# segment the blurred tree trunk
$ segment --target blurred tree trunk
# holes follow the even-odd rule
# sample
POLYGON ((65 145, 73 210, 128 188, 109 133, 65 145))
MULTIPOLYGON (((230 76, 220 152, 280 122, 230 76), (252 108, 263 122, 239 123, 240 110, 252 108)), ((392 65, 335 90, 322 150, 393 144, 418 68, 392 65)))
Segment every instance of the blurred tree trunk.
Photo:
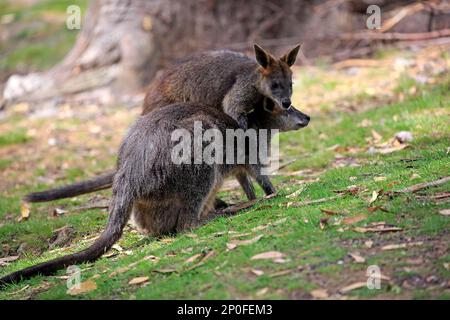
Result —
MULTIPOLYGON (((91 0, 75 45, 62 61, 47 72, 22 76, 13 76, 8 80, 3 97, 8 104, 20 101, 63 103, 69 100, 105 103, 133 101, 164 65, 193 52, 208 49, 226 48, 244 51, 252 48, 251 44, 256 41, 271 50, 280 53, 295 43, 302 42, 306 55, 311 57, 332 52, 339 44, 339 34, 365 28, 366 13, 354 13, 368 4, 364 1, 285 0, 120 0, 91 0)), ((397 2, 404 4, 404 0, 389 1, 377 0, 380 4, 397 2)), ((305 61, 305 56, 301 55, 299 59, 305 61)))

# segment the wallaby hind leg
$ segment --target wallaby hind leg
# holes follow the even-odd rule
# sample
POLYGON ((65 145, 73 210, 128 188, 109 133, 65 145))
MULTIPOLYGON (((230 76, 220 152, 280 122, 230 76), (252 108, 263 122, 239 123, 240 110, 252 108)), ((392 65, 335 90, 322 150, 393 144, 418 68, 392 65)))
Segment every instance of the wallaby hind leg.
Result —
POLYGON ((243 189, 248 199, 248 200, 252 200, 256 199, 256 196, 254 188, 252 183, 247 174, 242 172, 240 172, 236 174, 236 177, 238 181, 243 189))

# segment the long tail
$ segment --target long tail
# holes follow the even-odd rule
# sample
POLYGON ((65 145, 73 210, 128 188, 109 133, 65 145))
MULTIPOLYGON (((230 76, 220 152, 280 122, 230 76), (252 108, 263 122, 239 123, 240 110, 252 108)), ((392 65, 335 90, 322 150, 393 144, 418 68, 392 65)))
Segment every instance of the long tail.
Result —
POLYGON ((8 284, 14 283, 24 279, 27 279, 39 274, 44 275, 50 275, 61 269, 65 268, 71 265, 94 261, 101 257, 121 236, 125 225, 129 218, 132 206, 132 200, 124 194, 123 196, 114 196, 111 206, 109 219, 106 228, 97 240, 88 248, 80 252, 68 255, 46 262, 20 270, 0 278, 0 289, 8 284))
POLYGON ((25 201, 30 202, 43 202, 72 197, 79 195, 93 192, 101 190, 110 188, 112 185, 112 183, 115 172, 111 172, 92 179, 75 183, 70 185, 63 186, 59 188, 52 189, 40 192, 35 192, 27 194, 24 198, 25 201))

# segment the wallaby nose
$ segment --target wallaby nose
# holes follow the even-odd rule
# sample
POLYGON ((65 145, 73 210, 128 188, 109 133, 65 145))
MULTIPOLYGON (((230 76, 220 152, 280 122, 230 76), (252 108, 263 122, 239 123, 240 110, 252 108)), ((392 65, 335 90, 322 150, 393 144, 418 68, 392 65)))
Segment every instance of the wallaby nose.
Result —
POLYGON ((284 99, 283 98, 282 103, 283 108, 288 109, 291 105, 291 100, 289 99, 284 99))

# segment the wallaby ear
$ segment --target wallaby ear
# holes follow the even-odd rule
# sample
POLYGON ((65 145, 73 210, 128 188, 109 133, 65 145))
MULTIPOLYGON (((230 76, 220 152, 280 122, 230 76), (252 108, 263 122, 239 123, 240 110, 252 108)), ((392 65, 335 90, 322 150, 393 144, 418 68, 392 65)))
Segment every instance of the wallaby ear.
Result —
POLYGON ((259 45, 255 44, 254 45, 255 56, 258 63, 262 68, 266 69, 270 64, 271 56, 263 49, 259 46, 259 45))
POLYGON ((295 63, 297 55, 301 47, 301 44, 299 44, 296 46, 280 58, 280 60, 285 62, 288 66, 292 66, 295 63))

